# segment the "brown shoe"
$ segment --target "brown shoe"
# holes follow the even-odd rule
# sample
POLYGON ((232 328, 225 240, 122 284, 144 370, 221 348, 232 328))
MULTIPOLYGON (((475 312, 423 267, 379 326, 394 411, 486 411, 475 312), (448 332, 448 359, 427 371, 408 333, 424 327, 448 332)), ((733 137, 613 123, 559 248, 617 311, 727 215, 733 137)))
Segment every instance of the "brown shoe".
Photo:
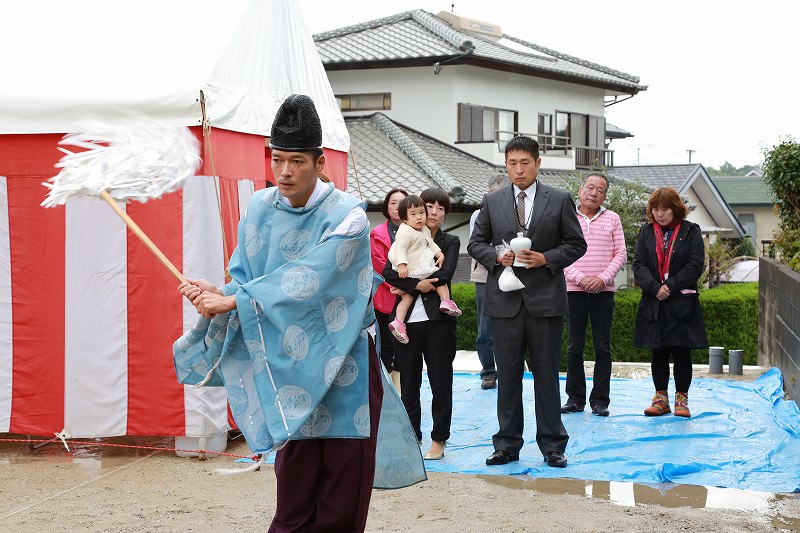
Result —
POLYGON ((688 408, 688 393, 677 392, 676 394, 674 415, 687 418, 692 417, 688 408))
POLYGON ((671 412, 667 391, 657 391, 652 400, 651 406, 644 410, 644 414, 647 416, 660 416, 671 412))

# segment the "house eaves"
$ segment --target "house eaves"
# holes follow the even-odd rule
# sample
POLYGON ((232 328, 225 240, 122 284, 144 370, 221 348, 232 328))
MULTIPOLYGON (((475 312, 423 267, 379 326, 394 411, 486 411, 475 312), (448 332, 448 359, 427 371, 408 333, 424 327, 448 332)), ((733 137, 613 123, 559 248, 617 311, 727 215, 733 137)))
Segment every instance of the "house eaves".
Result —
POLYGON ((502 37, 528 51, 521 51, 481 34, 454 30, 443 20, 423 10, 415 10, 313 35, 326 71, 342 70, 431 66, 435 63, 453 60, 452 64, 464 64, 575 83, 601 88, 617 93, 634 95, 648 87, 639 84, 638 77, 507 35, 502 37))
POLYGON ((633 134, 606 121, 606 128, 605 137, 612 140, 615 139, 621 139, 634 137, 633 134))
MULTIPOLYGON (((345 121, 351 140, 351 156, 348 160, 348 192, 360 198, 373 208, 380 207, 386 194, 391 188, 400 187, 415 195, 430 187, 440 187, 449 192, 454 211, 470 211, 479 207, 486 192, 489 178, 499 173, 505 173, 505 169, 392 120, 382 113, 375 113, 370 115, 345 117, 345 121)), ((542 182, 567 190, 570 184, 569 175, 581 174, 575 171, 540 169, 539 178, 542 182)))
POLYGON ((691 185, 697 195, 705 205, 708 211, 718 224, 719 226, 731 228, 736 236, 741 238, 748 234, 739 221, 703 166, 699 166, 692 180, 691 185))
POLYGON ((609 170, 609 175, 640 183, 652 188, 665 187, 670 187, 676 190, 683 198, 692 189, 705 210, 714 220, 717 227, 729 229, 736 237, 743 237, 746 232, 713 182, 704 167, 700 164, 686 164, 682 165, 658 165, 615 167, 609 170))

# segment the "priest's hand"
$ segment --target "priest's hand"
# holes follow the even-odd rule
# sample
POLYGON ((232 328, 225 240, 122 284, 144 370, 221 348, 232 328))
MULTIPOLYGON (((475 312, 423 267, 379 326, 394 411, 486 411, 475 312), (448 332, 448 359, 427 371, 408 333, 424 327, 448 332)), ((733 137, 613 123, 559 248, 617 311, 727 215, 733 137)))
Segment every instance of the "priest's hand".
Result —
POLYGON ((218 314, 228 312, 236 308, 236 299, 235 295, 223 296, 214 292, 204 291, 197 296, 193 302, 199 313, 204 317, 211 318, 218 314))
POLYGON ((203 291, 217 293, 215 294, 223 295, 222 290, 210 282, 204 279, 200 278, 201 279, 188 279, 189 283, 198 287, 203 291))

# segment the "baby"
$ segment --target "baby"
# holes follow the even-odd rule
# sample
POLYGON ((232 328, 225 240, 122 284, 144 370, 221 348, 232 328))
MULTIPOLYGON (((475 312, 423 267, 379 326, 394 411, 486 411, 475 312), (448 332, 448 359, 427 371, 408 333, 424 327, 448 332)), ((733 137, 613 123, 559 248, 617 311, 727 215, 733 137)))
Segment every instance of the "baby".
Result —
MULTIPOLYGON (((439 269, 443 263, 444 255, 441 250, 435 243, 426 224, 427 214, 425 202, 418 196, 411 195, 401 200, 398 207, 399 215, 403 223, 399 226, 395 240, 388 253, 388 259, 401 278, 411 277, 424 280, 439 269)), ((406 330, 405 320, 414 299, 412 295, 407 293, 402 295, 396 309, 396 319, 389 324, 389 329, 398 341, 404 344, 409 342, 406 330)), ((459 316, 462 312, 451 298, 447 285, 436 286, 436 292, 441 300, 439 311, 452 316, 459 316)))

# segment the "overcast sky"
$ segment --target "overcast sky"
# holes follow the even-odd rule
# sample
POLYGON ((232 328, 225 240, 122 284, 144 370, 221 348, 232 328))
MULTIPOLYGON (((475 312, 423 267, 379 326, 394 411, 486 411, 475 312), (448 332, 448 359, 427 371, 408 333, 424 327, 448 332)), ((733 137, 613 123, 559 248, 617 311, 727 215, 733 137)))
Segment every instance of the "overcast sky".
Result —
POLYGON ((763 147, 771 147, 788 134, 800 141, 800 1, 781 0, 757 2, 706 0, 659 2, 628 0, 545 2, 534 0, 377 1, 372 0, 299 0, 310 32, 316 33, 419 8, 434 14, 450 10, 453 2, 458 13, 500 25, 502 32, 641 77, 639 83, 650 87, 632 99, 606 108, 608 121, 636 135, 631 139, 612 141, 616 165, 687 163, 692 149, 692 161, 717 167, 728 160, 738 167, 748 164, 761 164, 763 147))

